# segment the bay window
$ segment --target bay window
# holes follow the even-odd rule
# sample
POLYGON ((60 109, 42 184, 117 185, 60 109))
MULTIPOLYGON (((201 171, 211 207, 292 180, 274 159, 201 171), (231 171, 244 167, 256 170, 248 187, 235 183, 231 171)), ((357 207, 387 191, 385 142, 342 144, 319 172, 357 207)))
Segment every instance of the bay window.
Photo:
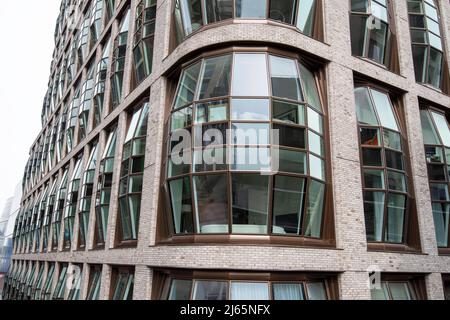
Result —
POLYGON ((106 84, 109 61, 109 57, 111 45, 109 38, 105 43, 103 47, 103 52, 102 57, 100 61, 97 65, 97 72, 95 80, 94 91, 93 103, 94 113, 94 127, 97 127, 103 119, 104 104, 105 96, 105 88, 106 84))
POLYGON ((293 236, 311 241, 330 237, 331 224, 325 224, 331 213, 326 211, 327 183, 325 128, 323 105, 316 75, 304 64, 293 58, 262 52, 239 52, 205 58, 186 67, 182 72, 173 104, 169 129, 170 135, 166 143, 168 147, 166 196, 170 205, 167 221, 173 236, 220 234, 293 236), (187 143, 188 147, 180 149, 180 142, 187 143))
POLYGON ((93 94, 94 76, 95 67, 92 63, 88 68, 85 82, 83 84, 81 90, 78 120, 79 121, 78 136, 78 141, 82 141, 86 136, 88 132, 89 119, 92 103, 93 94))
POLYGON ((90 155, 83 175, 82 182, 80 202, 79 209, 79 247, 85 247, 87 243, 87 239, 89 227, 89 222, 90 212, 92 200, 93 190, 95 175, 95 171, 97 164, 97 141, 92 146, 90 155))
POLYGON ((53 217, 54 210, 57 203, 56 201, 57 195, 57 188, 58 176, 53 177, 53 182, 51 187, 49 193, 47 201, 47 205, 45 210, 45 214, 43 222, 43 252, 47 252, 49 242, 50 232, 50 228, 53 217))
POLYGON ((53 215, 52 224, 52 250, 58 250, 59 241, 61 232, 61 223, 64 209, 67 197, 68 172, 68 168, 65 168, 62 175, 61 181, 58 188, 56 199, 55 210, 53 215))
POLYGON ((449 232, 450 222, 450 201, 449 188, 450 178, 449 174, 450 166, 450 131, 448 121, 444 112, 433 108, 425 108, 420 111, 425 150, 428 172, 428 177, 430 185, 431 198, 437 244, 439 248, 450 248, 449 232))
POLYGON ((100 163, 100 168, 96 195, 95 212, 95 242, 97 246, 105 245, 108 224, 110 204, 111 202, 111 191, 114 174, 114 168, 117 139, 117 129, 115 128, 110 130, 106 145, 100 163))
POLYGON ((420 83, 428 84, 438 89, 442 89, 448 93, 449 80, 446 80, 449 76, 447 63, 445 57, 444 49, 441 31, 441 20, 438 5, 435 0, 408 0, 408 8, 414 65, 416 81, 420 83))
POLYGON ((87 11, 85 14, 83 23, 80 30, 78 34, 77 44, 77 48, 78 66, 82 66, 89 52, 88 42, 90 26, 90 11, 87 11))
POLYGON ((242 19, 246 20, 259 19, 265 19, 287 24, 297 28, 303 34, 316 38, 320 37, 318 29, 321 0, 176 0, 174 9, 173 18, 176 42, 179 44, 187 37, 204 26, 224 21, 235 19, 242 19))
POLYGON ((91 12, 90 31, 90 43, 89 48, 92 49, 100 37, 102 29, 102 18, 103 14, 104 0, 95 0, 92 4, 91 12))
POLYGON ((142 106, 134 111, 128 129, 123 148, 123 152, 119 190, 119 222, 120 230, 119 235, 120 241, 136 241, 138 236, 141 199, 146 148, 147 126, 149 110, 149 103, 144 102, 142 106))
POLYGON ((411 220, 412 196, 408 173, 408 157, 406 151, 405 135, 399 121, 399 116, 388 93, 369 87, 362 86, 355 89, 356 109, 357 114, 361 156, 364 199, 364 206, 367 241, 373 243, 407 244, 408 240, 405 236, 409 220, 411 220))
POLYGON ((78 117, 79 113, 80 99, 80 87, 76 86, 75 92, 70 105, 67 116, 68 117, 66 131, 66 144, 67 152, 70 153, 75 146, 75 131, 78 117))

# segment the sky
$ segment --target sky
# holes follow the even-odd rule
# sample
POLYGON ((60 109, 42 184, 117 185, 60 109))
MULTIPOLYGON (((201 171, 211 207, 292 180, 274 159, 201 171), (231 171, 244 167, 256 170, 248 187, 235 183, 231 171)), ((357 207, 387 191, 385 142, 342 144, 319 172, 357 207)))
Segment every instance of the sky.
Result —
POLYGON ((41 130, 40 116, 50 74, 50 67, 54 45, 54 33, 56 21, 59 12, 60 0, 22 0, 20 1, 2 1, 2 7, 0 11, 0 121, 0 214, 2 211, 6 200, 14 195, 15 188, 21 181, 31 145, 41 130))

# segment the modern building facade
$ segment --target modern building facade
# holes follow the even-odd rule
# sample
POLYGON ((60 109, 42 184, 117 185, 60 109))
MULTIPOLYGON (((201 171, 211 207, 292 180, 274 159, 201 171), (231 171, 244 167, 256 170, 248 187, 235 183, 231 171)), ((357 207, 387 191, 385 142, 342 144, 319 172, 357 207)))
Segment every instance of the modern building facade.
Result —
POLYGON ((211 299, 215 300, 278 299, 290 300, 357 299, 449 299, 450 267, 449 225, 450 221, 449 169, 450 165, 450 3, 445 0, 210 0, 93 0, 63 1, 55 32, 55 48, 48 90, 42 112, 43 129, 32 146, 24 176, 21 209, 14 230, 14 260, 6 279, 5 291, 7 299, 211 299))
POLYGON ((0 217, 0 300, 2 296, 2 291, 5 278, 11 265, 11 261, 13 250, 13 235, 15 222, 17 218, 18 214, 20 210, 20 206, 22 195, 22 188, 20 183, 16 188, 13 197, 9 198, 6 202, 1 216, 0 217))

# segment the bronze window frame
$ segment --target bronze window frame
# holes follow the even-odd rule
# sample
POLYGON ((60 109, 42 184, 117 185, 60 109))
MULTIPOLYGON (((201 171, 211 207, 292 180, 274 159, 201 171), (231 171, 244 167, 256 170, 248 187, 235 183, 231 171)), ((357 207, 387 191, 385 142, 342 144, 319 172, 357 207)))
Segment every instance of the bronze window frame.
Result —
MULTIPOLYGON (((113 300, 118 290, 118 286, 119 282, 121 276, 125 276, 127 279, 127 284, 131 277, 132 284, 130 288, 131 292, 131 297, 127 297, 133 299, 133 297, 134 287, 136 283, 135 282, 135 268, 133 267, 113 266, 111 272, 111 282, 109 296, 109 300, 113 300)), ((125 300, 124 297, 126 291, 122 293, 122 298, 119 300, 125 300)), ((130 295, 130 292, 128 292, 128 295, 130 295)))

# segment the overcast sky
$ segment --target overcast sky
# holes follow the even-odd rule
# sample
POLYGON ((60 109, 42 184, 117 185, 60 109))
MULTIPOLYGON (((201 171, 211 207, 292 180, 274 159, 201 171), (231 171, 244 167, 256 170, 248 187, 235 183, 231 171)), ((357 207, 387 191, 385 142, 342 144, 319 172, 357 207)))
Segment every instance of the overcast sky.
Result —
POLYGON ((50 66, 54 45, 54 33, 57 16, 59 12, 60 0, 29 0, 13 1, 3 1, 0 13, 0 106, 1 113, 0 118, 0 216, 6 199, 12 196, 16 185, 21 182, 25 165, 29 155, 29 150, 41 128, 40 117, 43 101, 47 88, 50 70, 50 66))

